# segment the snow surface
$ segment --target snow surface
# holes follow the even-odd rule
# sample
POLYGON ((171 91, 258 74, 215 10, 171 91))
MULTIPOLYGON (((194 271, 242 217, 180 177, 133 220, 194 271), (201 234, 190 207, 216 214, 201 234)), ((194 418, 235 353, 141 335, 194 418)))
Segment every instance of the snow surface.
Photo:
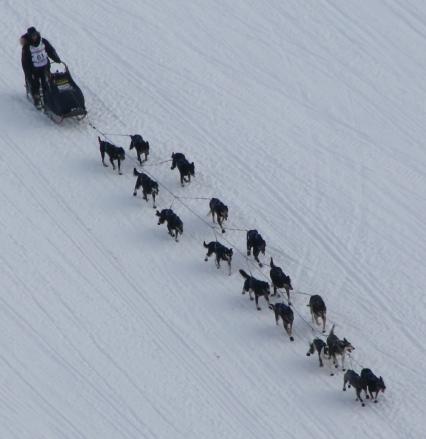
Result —
MULTIPOLYGON (((317 1, 285 0, 204 0, 181 2, 173 0, 99 0, 66 2, 5 0, 0 3, 1 68, 0 73, 0 228, 0 282, 0 435, 1 439, 242 438, 425 438, 426 380, 424 370, 426 327, 424 286, 426 282, 425 199, 426 4, 423 0, 317 1), (220 197, 230 208, 229 228, 257 228, 267 241, 267 255, 291 275, 296 291, 321 294, 327 302, 330 322, 337 322, 336 333, 349 339, 355 346, 351 367, 367 366, 384 377, 388 389, 378 402, 361 408, 352 389, 342 393, 342 372, 332 377, 305 353, 313 332, 300 316, 309 321, 306 295, 295 295, 295 343, 290 342, 261 299, 262 312, 241 293, 242 279, 236 269, 245 268, 243 231, 228 231, 224 237, 234 244, 233 275, 204 261, 202 241, 215 239, 211 229, 176 200, 173 206, 184 222, 184 235, 177 245, 158 224, 151 205, 132 197, 134 154, 127 155, 123 177, 101 166, 95 131, 86 122, 67 121, 58 127, 30 106, 24 95, 18 37, 33 24, 53 43, 83 89, 91 122, 107 133, 141 133, 152 144, 149 164, 168 159, 173 151, 185 152, 196 163, 196 177, 188 187, 180 188, 177 171, 169 171, 169 163, 145 168, 176 194, 191 197, 220 197)), ((208 201, 185 199, 186 204, 207 222, 208 201)), ((169 207, 173 197, 160 187, 159 208, 169 207)), ((113 137, 118 144, 128 147, 127 138, 113 137)))

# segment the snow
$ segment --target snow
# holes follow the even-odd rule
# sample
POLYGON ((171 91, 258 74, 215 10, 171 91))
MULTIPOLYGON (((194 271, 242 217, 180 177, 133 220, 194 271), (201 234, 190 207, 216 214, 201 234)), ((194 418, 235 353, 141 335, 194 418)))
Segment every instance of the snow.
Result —
MULTIPOLYGON (((1 311, 0 320, 0 438, 234 438, 422 438, 425 430, 426 378, 421 371, 425 353, 426 324, 424 286, 426 282, 425 199, 425 68, 426 6, 421 0, 397 0, 360 2, 275 0, 177 2, 172 0, 64 2, 18 0, 1 3, 0 143, 1 311), (234 245, 233 273, 229 278, 226 267, 216 271, 212 258, 205 264, 202 242, 216 239, 208 224, 208 200, 182 199, 195 215, 176 199, 172 206, 184 222, 184 236, 176 244, 158 224, 150 203, 132 197, 136 161, 132 150, 126 157, 123 177, 101 165, 95 132, 88 121, 107 133, 141 133, 151 144, 150 164, 169 159, 172 152, 184 152, 196 165, 195 181, 181 189, 177 173, 167 163, 146 168, 161 184, 158 208, 169 207, 173 199, 163 186, 182 197, 218 197, 230 207, 229 228, 257 228, 267 242, 267 256, 291 275, 296 292, 320 293, 326 301, 330 323, 335 322, 337 335, 348 338, 356 348, 349 365, 359 372, 360 364, 383 376, 388 389, 377 404, 356 402, 353 388, 342 393, 343 373, 330 377, 328 368, 320 369, 316 357, 305 357, 311 333, 306 295, 294 294, 294 344, 289 341, 262 299, 260 312, 241 292, 243 281, 237 268, 260 272, 243 258, 245 232, 228 230, 223 237, 234 245), (18 37, 34 24, 58 51, 85 94, 90 117, 84 122, 66 121, 58 127, 30 106, 24 94, 18 37)), ((129 139, 111 135, 111 139, 127 149, 129 139)))

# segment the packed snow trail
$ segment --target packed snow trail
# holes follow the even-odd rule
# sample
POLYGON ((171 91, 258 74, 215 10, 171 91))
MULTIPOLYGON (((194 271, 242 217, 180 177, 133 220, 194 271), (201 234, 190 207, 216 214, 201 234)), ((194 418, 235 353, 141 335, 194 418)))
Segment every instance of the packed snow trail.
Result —
MULTIPOLYGON (((423 436, 426 381, 421 372, 425 333, 425 212, 425 69, 426 5, 419 1, 340 2, 336 1, 207 1, 181 3, 163 0, 136 2, 57 2, 3 1, 0 14, 1 58, 0 87, 1 263, 0 372, 1 438, 217 438, 314 437, 419 438, 423 436), (157 223, 151 204, 133 196, 132 153, 123 164, 123 177, 101 166, 95 131, 85 122, 66 121, 58 127, 31 107, 25 99, 18 37, 33 24, 52 42, 85 94, 90 120, 107 133, 141 133, 152 145, 149 164, 169 159, 172 152, 182 151, 195 161, 196 177, 188 187, 180 188, 177 173, 166 164, 146 169, 179 196, 218 197, 230 207, 230 227, 258 229, 267 241, 267 253, 291 275, 296 290, 319 293, 325 298, 330 320, 338 323, 336 333, 355 344, 354 360, 383 376, 388 387, 377 403, 361 408, 352 389, 342 393, 343 374, 332 377, 305 353, 312 330, 296 315, 293 344, 289 342, 263 301, 260 313, 241 291, 243 281, 236 269, 246 267, 243 257, 235 255, 232 276, 204 261, 202 241, 215 239, 213 232, 176 202, 173 207, 184 222, 184 235, 177 245, 157 223)), ((208 201, 186 199, 189 206, 207 220, 208 201)), ((294 295, 295 308, 309 321, 306 295, 294 295)), ((244 249, 245 232, 229 230, 225 237, 244 249)), ((173 199, 160 189, 159 208, 168 207, 173 199)), ((128 149, 128 138, 116 141, 128 149)))

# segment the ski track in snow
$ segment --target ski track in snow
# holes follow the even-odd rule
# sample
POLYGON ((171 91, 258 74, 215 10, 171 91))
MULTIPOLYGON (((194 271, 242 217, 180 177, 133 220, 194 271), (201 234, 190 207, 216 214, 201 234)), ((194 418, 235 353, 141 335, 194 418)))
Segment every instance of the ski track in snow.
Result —
MULTIPOLYGON (((116 3, 109 0, 51 4, 42 0, 36 11, 30 0, 8 1, 1 5, 2 69, 0 76, 1 214, 1 330, 0 434, 2 438, 176 438, 353 437, 419 438, 423 436, 426 380, 419 371, 425 354, 424 272, 425 154, 424 150, 426 9, 423 2, 391 0, 352 4, 329 0, 308 3, 296 1, 203 1, 181 4, 170 0, 116 3), (254 275, 269 277, 268 268, 259 269, 243 259, 245 232, 228 230, 224 237, 235 245, 232 277, 204 261, 202 241, 215 239, 216 234, 175 199, 172 207, 184 221, 184 235, 177 245, 157 223, 152 205, 132 196, 134 155, 126 157, 123 176, 101 166, 95 132, 86 122, 67 121, 57 127, 30 106, 24 97, 17 39, 26 27, 35 24, 55 46, 85 93, 90 120, 105 133, 142 133, 152 146, 148 164, 168 159, 172 151, 183 151, 196 163, 196 176, 189 186, 180 189, 177 171, 169 171, 170 162, 145 169, 179 197, 220 197, 230 208, 229 228, 257 228, 267 241, 267 253, 292 276, 296 291, 322 293, 328 307, 329 326, 335 321, 337 335, 347 337, 356 348, 348 367, 369 367, 383 376, 388 388, 376 403, 361 409, 352 389, 342 393, 342 372, 331 378, 327 367, 319 370, 316 358, 305 358, 308 340, 312 338, 305 294, 295 295, 295 342, 291 344, 262 299, 260 313, 241 291, 242 281, 237 268, 251 269, 254 275)), ((209 223, 207 200, 184 199, 184 203, 209 223)), ((161 187, 158 208, 169 207, 174 199, 161 187)), ((128 138, 112 137, 115 142, 128 148, 128 138)))

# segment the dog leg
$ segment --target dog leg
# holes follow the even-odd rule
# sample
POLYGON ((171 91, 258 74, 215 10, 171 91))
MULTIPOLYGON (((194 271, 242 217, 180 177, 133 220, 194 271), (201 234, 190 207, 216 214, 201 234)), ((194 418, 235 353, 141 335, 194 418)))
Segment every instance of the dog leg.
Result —
POLYGON ((342 354, 342 358, 341 363, 342 361, 341 368, 342 366, 342 371, 345 372, 345 370, 346 370, 344 365, 345 361, 345 350, 342 354))
MULTIPOLYGON (((205 257, 204 261, 207 262, 210 255, 208 252, 205 257)), ((243 293, 244 295, 244 292, 243 293)))
POLYGON ((260 267, 263 267, 263 265, 258 258, 259 253, 254 250, 253 253, 255 259, 258 263, 260 267))
POLYGON ((133 196, 137 196, 137 185, 135 185, 134 192, 133 191, 133 196))
POLYGON ((259 307, 258 300, 259 296, 255 294, 255 301, 256 307, 258 311, 261 310, 260 305, 259 307))
POLYGON ((291 305, 290 296, 290 292, 288 288, 285 288, 287 295, 288 299, 288 303, 289 307, 291 305))
POLYGON ((323 327, 322 332, 325 333, 326 320, 326 316, 323 312, 322 317, 323 323, 323 327))
POLYGON ((217 254, 215 260, 217 269, 220 269, 220 260, 217 254))
MULTIPOLYGON (((336 363, 337 359, 336 361, 336 358, 334 354, 329 356, 329 360, 333 359, 332 360, 332 363, 336 369, 338 367, 336 363)), ((334 372, 330 363, 330 375, 333 376, 334 376, 334 372)))
POLYGON ((103 148, 101 146, 100 150, 102 163, 104 167, 108 167, 107 163, 106 165, 104 161, 105 157, 105 152, 103 148))
POLYGON ((153 208, 155 209, 156 208, 155 201, 155 194, 154 192, 152 196, 153 198, 153 208))
POLYGON ((284 327, 290 339, 290 341, 294 341, 294 339, 292 335, 292 327, 291 323, 289 324, 284 325, 284 327))
POLYGON ((358 399, 361 403, 362 407, 366 406, 365 405, 365 404, 362 399, 361 396, 360 391, 361 393, 361 390, 357 388, 356 389, 357 401, 358 399))
POLYGON ((224 233, 225 233, 225 232, 222 226, 222 221, 220 216, 218 214, 217 218, 220 229, 221 227, 221 232, 224 233))
POLYGON ((231 261, 228 260, 229 273, 229 277, 231 274, 231 261))
POLYGON ((346 387, 347 381, 346 377, 344 377, 343 391, 346 391, 346 387))
POLYGON ((115 166, 113 160, 112 161, 111 156, 109 159, 111 164, 113 168, 113 170, 115 170, 115 166))

